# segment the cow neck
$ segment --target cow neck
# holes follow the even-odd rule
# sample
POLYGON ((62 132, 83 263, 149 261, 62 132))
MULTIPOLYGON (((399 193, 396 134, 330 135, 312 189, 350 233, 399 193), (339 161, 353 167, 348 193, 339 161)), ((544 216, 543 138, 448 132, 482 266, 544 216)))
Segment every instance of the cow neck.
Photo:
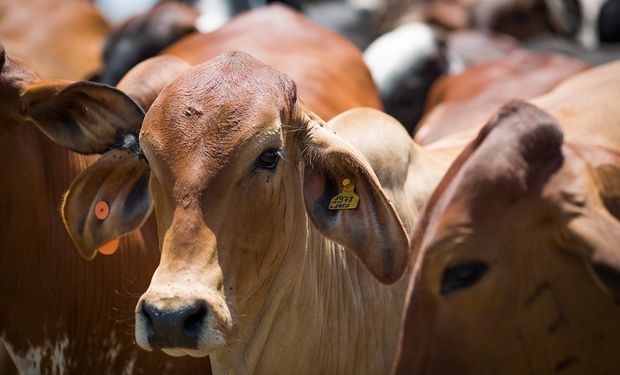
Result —
POLYGON ((388 332, 385 327, 390 326, 395 327, 399 321, 406 284, 402 280, 396 287, 387 287, 379 284, 356 258, 339 245, 327 239, 315 229, 306 216, 295 229, 298 236, 292 248, 275 250, 285 252, 280 265, 274 276, 251 297, 262 302, 254 311, 249 311, 240 306, 238 336, 227 345, 227 349, 211 355, 214 373, 256 374, 281 373, 380 373, 389 368, 396 344, 397 332, 388 332), (376 324, 368 325, 367 316, 376 317, 376 324), (284 354, 292 351, 300 354, 293 356, 284 354), (377 356, 377 350, 384 352, 377 356), (388 311, 384 306, 392 306, 388 311))
MULTIPOLYGON (((310 222, 306 215, 301 218, 286 218, 295 224, 290 233, 298 234, 293 241, 278 249, 272 249, 284 254, 269 281, 263 283, 260 291, 254 292, 253 299, 262 301, 260 307, 249 311, 240 306, 238 336, 222 351, 211 355, 214 373, 296 373, 385 373, 389 371, 395 352, 401 315, 408 278, 407 274, 393 286, 386 286, 379 283, 356 257, 339 245, 323 236, 310 222), (294 356, 285 355, 289 350, 299 354, 294 356)), ((459 150, 427 150, 412 143, 409 171, 404 188, 387 190, 386 193, 404 219, 410 232, 424 204, 459 150)), ((300 193, 294 208, 288 212, 305 212, 300 193)))

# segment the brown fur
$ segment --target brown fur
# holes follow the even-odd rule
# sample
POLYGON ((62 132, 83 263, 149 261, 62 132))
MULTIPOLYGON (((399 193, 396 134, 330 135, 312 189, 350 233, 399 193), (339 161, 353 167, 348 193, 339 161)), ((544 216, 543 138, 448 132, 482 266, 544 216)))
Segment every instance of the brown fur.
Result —
POLYGON ((312 110, 322 118, 328 120, 340 113, 357 106, 381 108, 380 101, 370 74, 364 63, 360 52, 341 36, 320 27, 305 18, 302 14, 282 5, 271 5, 241 15, 233 19, 222 28, 212 33, 191 35, 167 49, 162 53, 178 56, 194 64, 205 62, 225 51, 234 49, 248 53, 263 62, 290 76, 298 85, 299 96, 305 99, 312 110))
POLYGON ((109 29, 109 25, 91 1, 82 0, 3 0, 0 4, 0 41, 10 51, 12 56, 18 56, 30 62, 37 72, 45 78, 77 80, 85 79, 101 69, 101 53, 105 36, 109 29))
POLYGON ((619 326, 617 322, 620 262, 617 245, 620 235, 620 226, 614 215, 617 195, 608 182, 617 180, 620 144, 615 137, 617 121, 598 131, 615 150, 598 146, 599 138, 581 139, 594 145, 567 145, 562 142, 561 125, 570 139, 578 130, 571 125, 577 122, 594 132, 601 124, 588 121, 598 110, 612 110, 607 104, 607 89, 614 89, 617 63, 582 74, 562 84, 556 91, 535 101, 554 111, 557 120, 544 111, 523 103, 504 106, 460 156, 435 191, 416 229, 417 236, 413 246, 414 262, 399 356, 395 364, 395 373, 463 373, 468 374, 491 373, 611 373, 616 369, 619 326), (486 264, 487 270, 458 289, 443 289, 450 268, 474 262, 486 264), (575 87, 588 87, 593 98, 588 110, 569 116, 549 105, 570 97, 575 87))
MULTIPOLYGON (((135 303, 139 293, 145 288, 158 261, 156 229, 153 222, 122 239, 119 251, 115 256, 101 257, 90 263, 76 257, 74 246, 64 228, 59 211, 62 196, 74 178, 92 162, 93 158, 76 154, 52 142, 20 114, 20 92, 35 83, 43 85, 38 75, 21 61, 7 57, 0 73, 0 158, 1 162, 0 207, 0 293, 7 303, 0 304, 0 335, 13 354, 26 360, 17 363, 22 371, 48 373, 56 372, 89 373, 93 371, 117 373, 132 369, 135 373, 168 371, 176 373, 208 372, 208 363, 188 359, 172 360, 159 353, 147 353, 134 346, 131 322, 135 303), (36 353, 41 353, 41 362, 36 367, 36 353)), ((142 103, 150 103, 153 99, 143 98, 142 103)))
POLYGON ((507 57, 474 65, 468 68, 462 73, 442 78, 435 83, 427 101, 427 114, 421 121, 415 137, 416 141, 426 145, 453 133, 466 130, 483 123, 505 102, 512 99, 530 99, 548 92, 561 81, 587 68, 588 65, 578 60, 557 55, 542 55, 522 50, 510 52, 507 57))

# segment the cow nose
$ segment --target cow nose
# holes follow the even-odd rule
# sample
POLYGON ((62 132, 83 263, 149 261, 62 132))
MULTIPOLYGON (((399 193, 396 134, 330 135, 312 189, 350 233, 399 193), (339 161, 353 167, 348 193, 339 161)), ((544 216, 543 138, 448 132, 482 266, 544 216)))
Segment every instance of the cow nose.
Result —
POLYGON ((207 315, 208 310, 205 302, 201 300, 197 300, 192 303, 173 310, 163 310, 146 301, 143 301, 140 311, 143 317, 149 343, 152 348, 185 348, 192 349, 196 348, 198 339, 203 329, 207 315))

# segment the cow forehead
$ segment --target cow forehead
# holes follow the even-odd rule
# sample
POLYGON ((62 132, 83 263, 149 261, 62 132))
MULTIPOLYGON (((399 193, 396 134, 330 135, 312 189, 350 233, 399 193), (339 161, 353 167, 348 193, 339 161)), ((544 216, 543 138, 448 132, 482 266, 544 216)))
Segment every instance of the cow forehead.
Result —
POLYGON ((223 147, 223 140, 244 139, 258 132, 275 121, 289 121, 296 99, 295 85, 287 76, 242 52, 227 52, 206 63, 195 67, 181 74, 164 88, 146 115, 141 133, 141 139, 150 144, 154 152, 168 153, 168 146, 205 144, 210 138, 216 138, 223 147))
POLYGON ((154 172, 161 179, 163 174, 175 181, 193 179, 196 186, 203 186, 210 174, 215 173, 218 167, 225 164, 231 155, 238 154, 240 144, 262 144, 266 135, 278 130, 280 125, 290 121, 295 103, 295 85, 288 77, 246 54, 239 52, 227 52, 207 63, 195 67, 183 73, 166 86, 148 111, 140 134, 141 144, 154 172))

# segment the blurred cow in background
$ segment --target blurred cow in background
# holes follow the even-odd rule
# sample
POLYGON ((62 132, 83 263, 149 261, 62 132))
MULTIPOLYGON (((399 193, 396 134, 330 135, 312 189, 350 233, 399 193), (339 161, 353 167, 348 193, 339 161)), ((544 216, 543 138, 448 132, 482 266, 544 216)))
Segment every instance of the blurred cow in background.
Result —
POLYGON ((172 44, 184 36, 197 31, 196 22, 199 15, 196 9, 180 2, 166 1, 157 5, 144 14, 134 16, 119 26, 114 28, 107 36, 103 52, 104 67, 97 81, 104 83, 114 85, 122 78, 127 71, 140 62, 156 55, 166 47, 172 44))
POLYGON ((512 99, 530 99, 541 95, 549 91, 566 78, 586 69, 589 65, 579 60, 556 54, 539 54, 520 49, 511 52, 502 58, 473 65, 458 74, 442 77, 435 84, 427 100, 426 114, 416 129, 415 140, 422 144, 435 142, 453 133, 465 130, 484 122, 504 104, 512 99))
POLYGON ((0 40, 13 55, 23 58, 30 62, 35 70, 44 77, 50 78, 76 80, 85 79, 98 72, 102 68, 101 55, 104 39, 110 29, 108 23, 89 0, 2 0, 0 4, 0 40))
MULTIPOLYGON (((189 65, 171 56, 158 57, 135 67, 119 84, 121 91, 94 83, 44 80, 22 61, 6 55, 2 48, 0 93, 3 99, 0 116, 5 127, 3 154, 2 202, 5 206, 0 217, 1 273, 0 288, 8 303, 0 305, 0 336, 22 372, 42 372, 65 371, 86 373, 96 367, 103 372, 119 373, 126 371, 193 373, 208 371, 208 360, 177 359, 163 358, 160 353, 148 353, 133 345, 130 335, 132 330, 130 320, 139 290, 144 291, 158 258, 155 229, 148 220, 141 231, 129 233, 118 242, 96 244, 103 250, 120 246, 119 254, 109 257, 99 257, 89 264, 64 251, 72 248, 58 212, 63 194, 77 174, 88 166, 93 159, 71 152, 49 140, 47 135, 63 144, 68 140, 83 140, 82 147, 72 149, 81 153, 99 153, 107 150, 90 131, 81 132, 57 110, 58 106, 81 114, 87 127, 96 122, 104 108, 111 108, 119 99, 131 104, 131 110, 106 118, 97 129, 103 131, 113 124, 124 128, 117 141, 129 149, 136 148, 137 135, 125 127, 133 124, 139 127, 144 113, 168 79, 189 65), (102 88, 111 95, 98 97, 97 90, 102 88), (41 125, 42 133, 34 124, 41 125)), ((242 45, 294 76, 307 102, 327 118, 357 106, 380 107, 378 95, 359 51, 344 39, 315 25, 290 9, 279 6, 271 6, 246 14, 214 33, 199 35, 187 41, 192 48, 180 47, 179 51, 189 57, 208 60, 213 54, 242 45), (244 32, 260 27, 261 33, 244 32), (202 36, 208 48, 202 48, 202 36)), ((138 180, 137 187, 125 196, 134 208, 143 207, 136 195, 149 187, 138 180)), ((116 159, 111 161, 125 161, 140 171, 140 158, 116 159)), ((114 215, 120 209, 109 200, 109 212, 114 215)), ((125 180, 120 186, 131 186, 125 180)))
POLYGON ((513 102, 502 107, 452 165, 433 194, 417 229, 413 249, 414 262, 399 359, 396 364, 397 374, 427 374, 460 372, 465 374, 494 373, 508 374, 565 372, 572 373, 613 373, 616 368, 620 333, 618 280, 620 276, 620 222, 618 184, 620 180, 620 108, 617 104, 620 82, 620 62, 582 72, 565 81, 550 93, 526 103, 513 102))

